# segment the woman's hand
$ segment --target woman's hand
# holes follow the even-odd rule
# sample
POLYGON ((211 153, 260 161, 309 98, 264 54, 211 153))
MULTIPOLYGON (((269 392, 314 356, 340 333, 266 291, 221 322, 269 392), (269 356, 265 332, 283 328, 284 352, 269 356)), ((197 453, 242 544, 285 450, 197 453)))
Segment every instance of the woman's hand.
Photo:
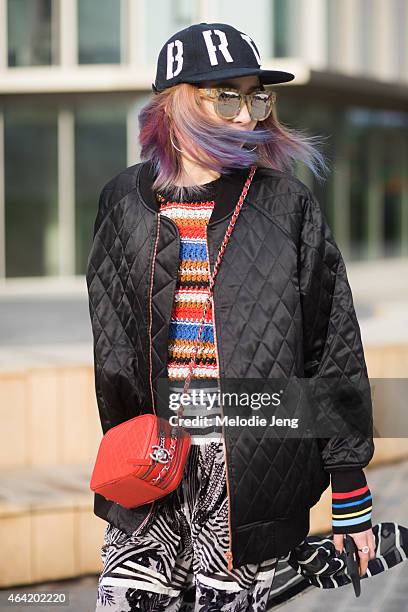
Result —
MULTIPOLYGON (((355 544, 356 542, 357 549, 361 549, 365 546, 369 546, 369 553, 364 553, 360 550, 358 550, 360 571, 360 577, 365 574, 368 566, 368 561, 375 558, 375 538, 372 529, 368 529, 368 530, 360 532, 347 534, 354 539, 355 544)), ((343 551, 345 534, 333 534, 333 540, 335 548, 341 553, 343 551)))

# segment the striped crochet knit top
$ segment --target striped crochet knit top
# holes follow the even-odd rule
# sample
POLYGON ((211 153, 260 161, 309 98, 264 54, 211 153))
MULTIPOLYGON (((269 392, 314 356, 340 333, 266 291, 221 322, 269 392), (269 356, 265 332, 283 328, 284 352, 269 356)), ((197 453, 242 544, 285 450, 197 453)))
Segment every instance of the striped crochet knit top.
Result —
MULTIPOLYGON (((175 380, 180 379, 185 380, 196 341, 208 294, 210 276, 206 236, 207 226, 215 204, 216 186, 220 178, 205 185, 205 190, 199 199, 187 195, 182 201, 176 201, 166 192, 156 192, 156 197, 160 205, 160 214, 168 217, 176 223, 180 236, 180 245, 178 274, 170 324, 168 350, 168 378, 175 380)), ((214 333, 212 299, 210 300, 204 326, 198 346, 192 379, 214 379, 219 376, 214 333)))

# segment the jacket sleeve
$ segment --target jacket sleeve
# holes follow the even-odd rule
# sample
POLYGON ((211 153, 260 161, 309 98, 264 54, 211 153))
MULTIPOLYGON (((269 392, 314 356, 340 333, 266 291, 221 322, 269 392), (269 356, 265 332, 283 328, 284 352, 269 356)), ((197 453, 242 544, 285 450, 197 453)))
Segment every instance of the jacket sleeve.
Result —
POLYGON ((93 340, 94 373, 96 397, 103 434, 112 427, 138 414, 140 402, 135 381, 136 371, 134 343, 132 341, 136 324, 131 306, 132 300, 126 280, 128 274, 122 236, 123 220, 121 211, 113 212, 115 207, 109 182, 100 193, 98 211, 94 224, 93 241, 86 266, 86 279, 93 340))
POLYGON ((334 472, 351 471, 356 475, 356 469, 366 467, 374 454, 374 444, 372 432, 372 411, 371 394, 361 337, 345 266, 342 256, 319 204, 310 191, 303 200, 302 219, 299 248, 299 283, 304 335, 303 340, 305 377, 312 391, 313 407, 318 415, 317 422, 325 423, 316 436, 325 470, 331 473, 332 481, 334 472))

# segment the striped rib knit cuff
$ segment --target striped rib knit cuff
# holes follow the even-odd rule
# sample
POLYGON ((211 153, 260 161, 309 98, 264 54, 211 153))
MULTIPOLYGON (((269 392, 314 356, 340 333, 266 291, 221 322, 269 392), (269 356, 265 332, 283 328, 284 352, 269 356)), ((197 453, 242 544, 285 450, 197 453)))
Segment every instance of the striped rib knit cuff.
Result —
POLYGON ((335 471, 331 472, 332 500, 332 529, 333 533, 354 533, 367 530, 372 527, 371 519, 372 503, 372 497, 362 468, 352 468, 354 469, 335 471))

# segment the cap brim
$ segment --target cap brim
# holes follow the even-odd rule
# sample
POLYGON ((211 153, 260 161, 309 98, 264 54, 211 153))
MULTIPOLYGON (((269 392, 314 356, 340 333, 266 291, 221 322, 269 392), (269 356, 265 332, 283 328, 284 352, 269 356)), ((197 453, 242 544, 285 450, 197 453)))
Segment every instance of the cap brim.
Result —
POLYGON ((283 71, 271 70, 260 70, 259 73, 260 81, 264 84, 273 84, 287 82, 294 80, 295 75, 291 73, 283 71))
POLYGON ((292 81, 296 76, 289 72, 274 70, 265 70, 258 68, 225 68, 217 71, 212 71, 209 73, 196 75, 189 80, 185 79, 185 82, 195 83, 199 83, 203 81, 214 81, 231 78, 238 78, 244 76, 251 76, 256 75, 260 77, 260 82, 264 84, 274 84, 292 81))
MULTIPOLYGON (((295 78, 294 74, 288 72, 275 70, 265 70, 258 68, 225 68, 218 71, 214 70, 208 73, 195 75, 192 77, 185 77, 179 82, 185 82, 193 84, 199 84, 205 81, 217 81, 230 78, 238 78, 244 76, 250 76, 255 75, 259 76, 260 82, 265 85, 282 83, 291 81, 295 78)), ((152 84, 152 90, 157 92, 165 90, 163 89, 157 89, 156 85, 152 84)), ((178 84, 177 81, 172 85, 178 84)), ((172 86, 170 83, 168 87, 172 86)))

